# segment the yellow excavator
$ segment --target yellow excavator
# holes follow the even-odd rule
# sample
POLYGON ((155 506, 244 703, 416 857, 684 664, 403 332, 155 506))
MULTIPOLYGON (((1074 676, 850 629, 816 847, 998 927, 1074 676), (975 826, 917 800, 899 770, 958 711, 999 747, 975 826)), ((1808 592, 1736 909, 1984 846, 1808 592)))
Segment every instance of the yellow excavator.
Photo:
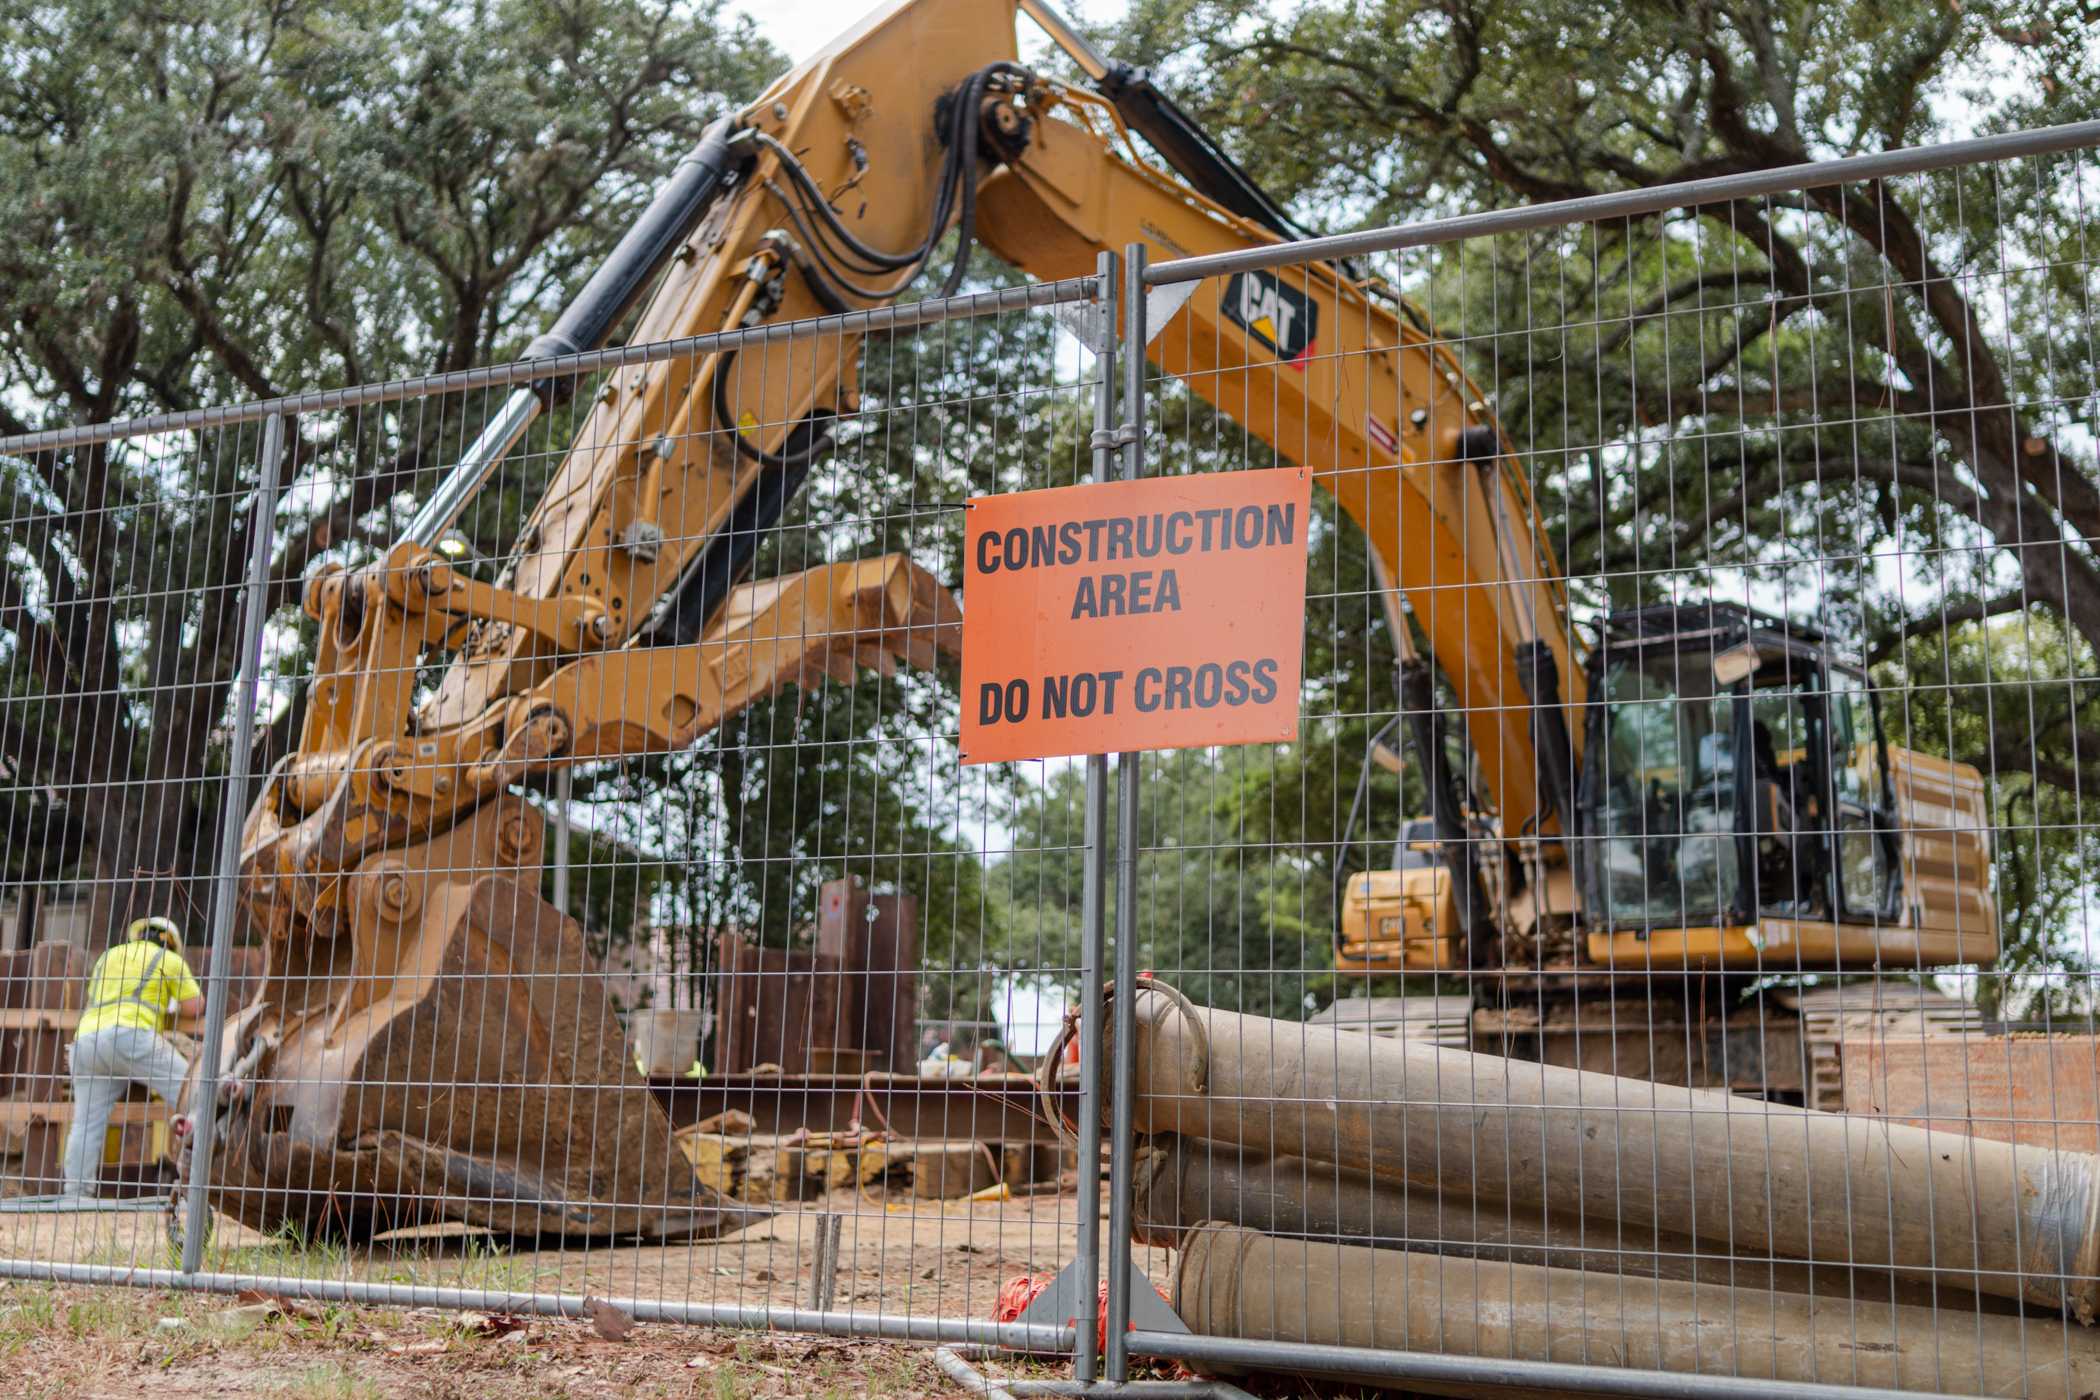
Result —
MULTIPOLYGON (((721 1229, 736 1213, 693 1179, 635 1071, 579 926, 539 897, 542 820, 516 787, 563 765, 677 749, 769 693, 955 648, 960 611, 936 577, 903 555, 831 563, 787 578, 748 581, 754 545, 828 449, 827 424, 855 409, 858 337, 847 331, 636 365, 608 375, 496 583, 467 576, 441 548, 460 513, 563 386, 550 381, 514 391, 380 562, 312 578, 304 599, 319 639, 298 748, 274 769, 248 817, 240 858, 242 905, 268 950, 263 990, 228 1023, 209 1190, 214 1207, 255 1227, 353 1236, 444 1218, 515 1234, 686 1236, 721 1229), (442 680, 419 699, 418 671, 442 664, 442 680)), ((1523 477, 1462 365, 1393 291, 1330 262, 1203 283, 1157 333, 1152 359, 1315 476, 1367 535, 1407 657, 1406 692, 1434 805, 1426 859, 1357 879, 1345 903, 1338 965, 1357 971, 1580 972, 1988 960, 1996 944, 1987 901, 1975 902, 1974 774, 1886 749, 1869 692, 1801 629, 1716 608, 1611 617, 1586 663, 1573 642, 1564 590, 1523 477), (1744 824, 1775 795, 1795 813, 1786 899, 1752 876, 1776 860, 1744 824), (1474 792, 1461 794, 1434 718, 1431 658, 1463 718, 1474 792), (1776 768, 1751 763, 1760 724, 1771 727, 1776 768)), ((592 349, 632 318, 636 345, 889 304, 956 245, 937 290, 959 287, 975 245, 1042 280, 1092 274, 1100 252, 1143 241, 1158 260, 1295 239, 1301 232, 1141 71, 1104 59, 1037 0, 894 0, 709 131, 530 356, 592 349), (1072 56, 1087 81, 1063 82, 1018 62, 1020 10, 1072 56)))

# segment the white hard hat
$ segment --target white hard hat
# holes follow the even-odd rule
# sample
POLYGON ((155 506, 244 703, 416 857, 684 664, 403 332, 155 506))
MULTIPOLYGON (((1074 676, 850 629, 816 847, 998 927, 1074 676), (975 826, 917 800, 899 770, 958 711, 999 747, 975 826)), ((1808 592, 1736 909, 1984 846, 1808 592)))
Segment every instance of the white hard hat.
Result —
POLYGON ((181 942, 181 932, 171 919, 160 916, 148 916, 134 920, 127 928, 127 937, 133 940, 148 940, 155 941, 172 950, 179 949, 181 942))

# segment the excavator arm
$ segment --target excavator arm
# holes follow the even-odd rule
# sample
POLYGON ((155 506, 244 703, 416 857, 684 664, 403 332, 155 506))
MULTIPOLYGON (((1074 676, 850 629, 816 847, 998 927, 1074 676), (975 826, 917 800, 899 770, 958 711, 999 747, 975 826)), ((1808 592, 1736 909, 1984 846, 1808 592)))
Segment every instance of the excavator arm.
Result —
MULTIPOLYGON (((448 484, 399 549, 364 583, 430 620, 384 654, 342 655, 348 670, 389 680, 324 688, 291 770, 295 812, 313 812, 345 771, 371 772, 417 829, 438 829, 520 776, 566 758, 608 757, 620 750, 572 743, 596 721, 556 702, 556 691, 590 703, 558 670, 590 675, 623 706, 664 645, 693 648, 696 667, 734 640, 710 633, 757 533, 771 523, 825 444, 825 424, 855 411, 858 336, 840 331, 614 372, 526 526, 503 589, 465 583, 428 548, 465 499, 448 484), (470 623, 441 691, 414 714, 415 745, 396 742, 409 719, 403 651, 437 642, 450 621, 470 623)), ((652 226, 640 240, 666 269, 632 337, 647 343, 882 304, 928 262, 951 223, 1011 264, 1044 279, 1087 275, 1100 251, 1143 241, 1157 258, 1239 250, 1277 241, 1279 220, 1246 194, 1239 215, 1133 154, 1108 97, 1034 77, 1017 66, 1009 0, 902 0, 778 83, 694 153, 687 167, 712 173, 713 209, 675 240, 652 226), (856 243, 905 265, 870 287, 819 267, 827 216, 856 243)), ((1361 527, 1455 687, 1505 830, 1531 831, 1543 816, 1531 674, 1550 661, 1562 703, 1579 703, 1581 679, 1569 653, 1562 586, 1525 483, 1456 356, 1376 288, 1327 263, 1277 273, 1254 271, 1204 284, 1152 338, 1152 358, 1291 460, 1309 466, 1361 527)), ((1110 68, 1139 115, 1228 199, 1253 188, 1230 164, 1196 146, 1192 126, 1128 69, 1110 68)), ((646 744, 695 734, 692 696, 668 697, 657 723, 631 731, 646 744)), ((881 619, 894 635, 951 638, 944 602, 881 619)), ((496 451, 531 418, 530 408, 498 415, 496 451)), ((620 301, 586 289, 602 336, 620 301)), ((308 610, 344 614, 326 595, 351 583, 325 578, 308 610)), ((581 349, 575 329, 558 328, 541 349, 581 349)), ((476 484, 494 464, 481 458, 454 474, 476 484)))
MULTIPOLYGON (((932 272, 954 291, 977 243, 1039 279, 1091 274, 1100 251, 1142 241, 1155 259, 1256 248, 1294 232, 1287 219, 1139 73, 1104 63, 1035 0, 1022 0, 1097 80, 1099 91, 1042 78, 1017 63, 1016 0, 896 0, 710 131, 535 353, 593 349, 642 303, 630 339, 650 343, 772 325, 782 333, 610 372, 495 582, 469 578, 437 546, 507 451, 572 381, 549 379, 513 393, 380 563, 316 576, 305 597, 320 637, 301 739, 251 811, 242 851, 244 904, 266 933, 270 975, 230 1037, 226 1063, 255 1067, 257 1093, 239 1096, 212 1182, 220 1205, 255 1225, 369 1231, 444 1215, 529 1232, 691 1234, 733 1217, 681 1168, 661 1115, 637 1089, 610 1006, 590 979, 579 928, 537 898, 540 818, 514 787, 558 765, 679 748, 783 685, 850 679, 860 665, 925 664, 957 642, 959 610, 935 578, 904 556, 834 562, 785 579, 746 582, 754 547, 857 406, 859 335, 848 322, 800 335, 797 322, 891 303, 932 272), (1129 138, 1132 120, 1180 171, 1155 166, 1129 138), (415 677, 435 658, 450 658, 434 693, 418 696, 415 677)), ((1452 353, 1391 294, 1334 265, 1317 264, 1200 283, 1152 333, 1151 358, 1326 486, 1372 544, 1397 630, 1413 620, 1456 691, 1505 831, 1545 834, 1568 800, 1539 778, 1573 742, 1554 702, 1580 703, 1558 575, 1526 486, 1481 397, 1452 353)))

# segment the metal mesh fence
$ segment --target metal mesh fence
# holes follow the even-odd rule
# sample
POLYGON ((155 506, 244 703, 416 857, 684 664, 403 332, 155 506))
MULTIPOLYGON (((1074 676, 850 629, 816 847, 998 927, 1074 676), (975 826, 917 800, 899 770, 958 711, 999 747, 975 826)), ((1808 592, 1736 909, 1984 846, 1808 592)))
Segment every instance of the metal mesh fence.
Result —
POLYGON ((1957 1392, 2077 1393, 2092 1372, 2094 1068, 2080 708, 2092 646, 2073 595, 2092 560, 2075 504, 2090 475, 2089 155, 2073 153, 1726 193, 1586 219, 1463 220, 1343 264, 1258 255, 1149 270, 1189 300, 1154 336, 1144 438, 1148 470, 1195 474, 1313 464, 1318 527, 1310 540, 1303 723, 1294 744, 1126 756, 1137 768, 1133 967, 1153 971, 1133 1013, 1136 1228, 1189 1327, 1285 1362, 1290 1343, 1766 1380, 1957 1392))
POLYGON ((1042 892, 1078 861, 1075 831, 1013 831, 1002 814, 1044 765, 993 773, 954 765, 955 577, 963 496, 1067 483, 1090 467, 1091 359, 1060 342, 1050 310, 1093 293, 1084 281, 490 372, 462 390, 445 380, 263 407, 228 425, 181 426, 11 454, 9 846, 23 890, 8 973, 9 1257, 25 1273, 155 1277, 558 1307, 615 1297, 646 1313, 885 1332, 989 1317, 1001 1281, 1065 1262, 1077 1230, 1074 1171, 1034 1088, 1048 990, 1077 980, 1077 913, 1042 892), (508 452, 449 519, 430 484, 502 436, 508 452), (177 947, 125 939, 148 916, 182 931, 177 947), (242 635, 251 559, 268 581, 242 635))
MULTIPOLYGON (((575 1312, 604 1297, 639 1316, 1046 1349, 1119 1386, 1155 1356, 1453 1385, 1746 1393, 1757 1385, 2076 1395, 2100 1388, 2100 1195, 2083 748, 2099 622, 2087 141, 2048 133, 1208 258, 1106 260, 1099 278, 3 444, 7 940, 0 1017, 0 1274, 575 1312), (1301 726, 1290 742, 962 767, 957 743, 964 500, 1120 476, 1211 474, 1311 469, 1301 726), (180 949, 142 941, 88 982, 95 956, 148 915, 179 927, 180 949), (159 1010, 201 1041, 155 1080, 159 1010)), ((1222 679, 1133 676, 1135 703, 1218 704, 1222 679)))

